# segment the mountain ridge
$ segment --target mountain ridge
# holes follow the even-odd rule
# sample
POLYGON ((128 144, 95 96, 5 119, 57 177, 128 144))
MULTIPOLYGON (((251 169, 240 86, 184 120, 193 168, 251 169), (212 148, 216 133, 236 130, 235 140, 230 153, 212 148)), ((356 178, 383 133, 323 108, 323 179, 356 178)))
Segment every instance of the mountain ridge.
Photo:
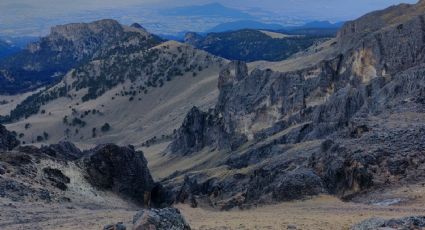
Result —
MULTIPOLYGON (((8 123, 8 127, 18 133, 21 140, 27 144, 32 143, 53 143, 64 140, 70 140, 81 143, 83 147, 87 145, 91 147, 97 144, 111 142, 127 144, 133 144, 139 147, 152 138, 165 138, 172 133, 175 128, 191 105, 203 106, 212 104, 216 99, 216 91, 214 87, 220 67, 228 61, 212 55, 204 51, 198 50, 188 45, 173 41, 149 43, 149 39, 139 39, 139 33, 143 38, 155 36, 149 34, 139 25, 123 28, 129 31, 135 31, 135 37, 130 36, 127 40, 112 46, 107 43, 99 46, 93 59, 72 69, 58 82, 29 96, 17 105, 9 114, 2 117, 2 121, 8 123), (155 128, 154 124, 168 124, 162 128, 155 128), (102 131, 106 123, 113 128, 102 131), (132 130, 137 130, 138 135, 131 135, 132 130), (88 142, 81 141, 88 138, 92 140, 88 142), (117 134, 121 136, 120 140, 116 139, 117 134), (117 120, 116 115, 123 118, 117 120)), ((120 28, 114 21, 101 21, 94 24, 73 24, 57 27, 54 33, 63 33, 77 44, 85 43, 86 29, 89 25, 101 33, 108 30, 98 28, 105 23, 107 27, 120 28), (75 34, 74 30, 80 31, 75 34)), ((83 54, 87 51, 82 45, 79 53, 83 54)))
POLYGON ((37 88, 53 82, 65 74, 68 70, 108 53, 97 53, 103 43, 103 52, 118 52, 116 48, 120 45, 131 46, 135 49, 145 49, 160 43, 160 39, 147 33, 143 30, 121 26, 117 21, 110 20, 101 20, 90 24, 84 23, 76 23, 52 28, 51 34, 37 42, 29 44, 27 48, 16 54, 0 61, 0 81, 2 84, 0 88, 1 93, 10 93, 23 92, 37 88), (125 44, 126 40, 129 42, 141 41, 139 44, 125 44))

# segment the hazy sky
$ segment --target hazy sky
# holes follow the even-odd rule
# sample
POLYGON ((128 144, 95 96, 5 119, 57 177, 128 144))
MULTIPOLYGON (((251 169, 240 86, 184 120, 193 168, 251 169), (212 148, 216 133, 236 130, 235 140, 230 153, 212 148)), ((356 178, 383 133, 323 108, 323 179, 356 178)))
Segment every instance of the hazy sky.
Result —
POLYGON ((39 12, 50 13, 78 11, 84 9, 93 9, 119 7, 124 7, 138 5, 163 6, 183 5, 202 4, 210 2, 219 2, 225 5, 237 7, 257 7, 275 11, 288 11, 310 12, 318 10, 336 10, 337 12, 322 11, 317 13, 325 15, 334 13, 344 15, 359 15, 371 10, 377 9, 404 2, 407 3, 414 3, 418 0, 233 0, 231 1, 225 0, 140 0, 0 0, 0 13, 6 13, 11 12, 33 10, 35 14, 39 12))
MULTIPOLYGON (((416 3, 418 0, 229 0, 123 0, 0 0, 0 34, 12 32, 21 28, 25 28, 35 27, 35 22, 42 23, 47 26, 51 22, 53 24, 61 20, 65 22, 76 20, 81 20, 83 12, 110 9, 116 9, 114 15, 125 14, 127 12, 121 9, 138 6, 161 8, 183 5, 197 5, 214 2, 218 2, 226 6, 242 9, 257 8, 278 13, 283 16, 336 21, 348 20, 356 18, 368 12, 378 9, 384 8, 394 4, 405 3, 416 3)), ((26 33, 23 29, 22 33, 26 33)), ((94 12, 92 16, 96 15, 94 12)))

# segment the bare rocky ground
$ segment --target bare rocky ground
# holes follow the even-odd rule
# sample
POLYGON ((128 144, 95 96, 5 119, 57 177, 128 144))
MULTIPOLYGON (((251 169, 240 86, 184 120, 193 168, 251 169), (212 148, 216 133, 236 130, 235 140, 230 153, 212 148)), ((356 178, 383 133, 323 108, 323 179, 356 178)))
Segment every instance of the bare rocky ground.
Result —
MULTIPOLYGON (((181 212, 193 229, 206 230, 255 229, 290 229, 294 227, 298 229, 348 229, 355 224, 370 218, 377 217, 389 219, 415 215, 425 215, 425 188, 421 185, 395 189, 383 192, 379 191, 367 199, 361 200, 366 203, 343 202, 335 197, 323 195, 308 200, 288 202, 274 205, 261 206, 247 210, 232 210, 224 212, 206 208, 192 208, 187 205, 180 204, 176 206, 181 212), (401 202, 390 205, 387 204, 399 199, 401 202), (370 203, 374 198, 376 202, 370 203)), ((0 229, 101 229, 108 224, 122 222, 128 229, 132 229, 132 218, 139 211, 136 207, 121 205, 102 205, 91 203, 82 204, 66 203, 62 204, 46 203, 29 203, 15 202, 2 198, 0 202, 0 229)))

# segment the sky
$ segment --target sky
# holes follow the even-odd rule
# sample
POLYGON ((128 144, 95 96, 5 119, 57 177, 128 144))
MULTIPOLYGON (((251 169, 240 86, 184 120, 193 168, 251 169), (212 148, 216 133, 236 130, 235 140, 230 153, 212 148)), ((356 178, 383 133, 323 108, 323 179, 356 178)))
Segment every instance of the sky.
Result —
MULTIPOLYGON (((5 34, 27 34, 40 32, 45 33, 47 28, 57 23, 67 23, 82 20, 96 18, 96 12, 103 10, 109 10, 110 14, 110 18, 121 18, 125 16, 131 19, 136 19, 141 20, 144 18, 139 14, 149 14, 149 9, 154 8, 165 8, 184 5, 199 5, 213 2, 217 2, 229 7, 245 10, 257 10, 270 11, 285 17, 304 18, 310 20, 319 20, 344 21, 354 19, 368 12, 375 10, 384 8, 394 4, 405 3, 416 3, 418 0, 230 0, 122 0, 0 0, 0 35, 5 34), (145 8, 147 10, 138 12, 128 10, 134 7, 145 8)), ((104 12, 98 17, 108 17, 109 15, 104 12)), ((157 23, 161 24, 161 19, 157 19, 157 23)))

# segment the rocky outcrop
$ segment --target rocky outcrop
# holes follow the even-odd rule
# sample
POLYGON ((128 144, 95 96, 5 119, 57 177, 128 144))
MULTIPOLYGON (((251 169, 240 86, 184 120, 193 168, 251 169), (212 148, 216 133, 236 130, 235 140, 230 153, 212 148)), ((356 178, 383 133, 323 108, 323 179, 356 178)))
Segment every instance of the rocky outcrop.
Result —
MULTIPOLYGON (((220 121, 208 126, 208 130, 219 130, 213 135, 196 128, 203 139, 214 139, 186 151, 194 154, 202 148, 218 149, 229 154, 211 167, 224 167, 232 173, 244 169, 246 174, 237 173, 237 181, 232 174, 224 178, 208 177, 198 168, 193 178, 203 178, 187 187, 187 180, 183 183, 185 197, 191 197, 188 187, 196 188, 200 186, 202 190, 193 189, 191 194, 211 196, 207 181, 213 181, 219 192, 212 203, 218 203, 220 199, 241 206, 253 201, 264 202, 295 199, 324 192, 348 199, 358 194, 380 186, 419 182, 424 179, 423 166, 423 134, 422 115, 425 110, 425 61, 423 53, 418 51, 425 49, 423 1, 415 5, 402 5, 370 14, 344 26, 333 45, 338 51, 334 57, 327 56, 321 61, 282 73, 266 69, 249 71, 245 63, 235 61, 224 67, 219 76, 219 99, 214 109, 207 112, 198 111, 197 124, 205 124, 205 116, 220 121)), ((172 145, 185 137, 185 133, 179 133, 172 145)), ((185 124, 185 130, 193 129, 190 122, 185 124)), ((178 153, 176 146, 173 152, 178 153)), ((310 57, 305 57, 308 63, 310 57)))
POLYGON ((328 145, 332 145, 333 142, 325 141, 322 145, 322 150, 325 149, 330 152, 321 152, 320 157, 313 155, 310 159, 311 165, 316 171, 318 175, 322 178, 328 192, 334 194, 347 198, 351 195, 369 188, 373 185, 373 174, 367 169, 369 162, 365 162, 367 159, 362 158, 357 155, 354 155, 345 149, 338 146, 326 146, 328 145))
POLYGON ((125 230, 127 229, 125 225, 122 223, 119 223, 115 224, 107 225, 102 229, 105 230, 125 230))
POLYGON ((155 229, 156 230, 190 230, 191 228, 185 220, 183 216, 181 215, 179 210, 174 208, 167 208, 163 209, 153 209, 143 210, 139 212, 134 216, 133 221, 133 230, 155 229))
POLYGON ((412 217, 408 217, 397 219, 392 219, 388 220, 379 218, 374 218, 366 220, 362 222, 351 227, 351 230, 364 230, 387 229, 421 229, 425 228, 425 217, 423 216, 410 216, 412 217))
POLYGON ((222 119, 215 114, 213 110, 206 112, 200 111, 197 107, 193 107, 189 112, 186 117, 182 125, 175 134, 175 138, 170 147, 170 151, 175 154, 186 155, 202 150, 206 146, 222 147, 226 146, 228 140, 227 139, 228 135, 223 131, 222 123, 222 119))
POLYGON ((11 150, 19 145, 20 143, 17 139, 15 135, 14 135, 10 132, 2 125, 0 123, 0 150, 5 150, 3 151, 10 150, 11 150))
POLYGON ((151 175, 147 166, 147 162, 142 152, 135 151, 133 147, 121 147, 111 144, 99 146, 92 150, 88 151, 80 161, 87 174, 87 180, 93 185, 101 189, 110 190, 118 194, 131 198, 144 205, 150 205, 151 193, 155 185, 151 175))
POLYGON ((81 150, 76 147, 73 143, 67 142, 63 142, 63 141, 56 144, 52 144, 52 145, 40 147, 42 148, 39 150, 46 154, 55 158, 67 160, 75 160, 83 156, 83 154, 81 150))

